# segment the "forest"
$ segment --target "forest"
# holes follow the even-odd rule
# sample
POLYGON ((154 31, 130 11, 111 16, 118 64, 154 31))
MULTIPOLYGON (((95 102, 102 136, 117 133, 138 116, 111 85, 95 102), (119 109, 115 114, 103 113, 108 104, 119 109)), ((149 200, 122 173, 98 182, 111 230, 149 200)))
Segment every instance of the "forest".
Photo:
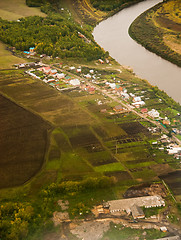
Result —
POLYGON ((91 34, 87 31, 82 29, 77 23, 71 22, 57 15, 53 16, 53 15, 46 18, 35 16, 31 17, 23 18, 16 22, 14 21, 7 21, 0 18, 0 40, 9 45, 14 46, 17 50, 26 51, 31 47, 35 47, 36 52, 40 54, 46 54, 50 56, 64 58, 72 58, 88 60, 88 61, 95 60, 101 58, 105 56, 105 52, 95 43, 91 34), (80 31, 85 37, 91 41, 88 42, 79 36, 80 31))
POLYGON ((135 1, 135 3, 139 1, 140 0, 91 0, 91 2, 94 8, 96 8, 102 11, 110 11, 118 9, 124 5, 126 4, 130 5, 128 4, 133 4, 135 1))

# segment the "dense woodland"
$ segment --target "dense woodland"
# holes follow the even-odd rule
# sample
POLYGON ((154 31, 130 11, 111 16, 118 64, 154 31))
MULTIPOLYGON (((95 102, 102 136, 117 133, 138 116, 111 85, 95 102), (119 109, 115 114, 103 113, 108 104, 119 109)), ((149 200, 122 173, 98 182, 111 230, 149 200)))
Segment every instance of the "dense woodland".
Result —
POLYGON ((102 11, 111 11, 117 9, 118 9, 124 5, 131 4, 135 2, 135 3, 139 1, 140 0, 91 0, 91 2, 93 6, 94 7, 102 11))
POLYGON ((24 51, 29 50, 29 47, 35 47, 36 52, 40 54, 44 54, 51 55, 54 57, 58 56, 62 58, 75 58, 89 60, 87 61, 98 59, 105 56, 104 52, 94 41, 92 35, 88 31, 84 31, 80 26, 72 22, 70 22, 60 16, 53 16, 45 18, 34 16, 32 17, 23 18, 18 22, 11 22, 4 20, 0 19, 0 40, 12 46, 16 47, 16 49, 24 51), (86 36, 92 42, 87 42, 83 37, 82 39, 77 32, 80 32, 86 36))

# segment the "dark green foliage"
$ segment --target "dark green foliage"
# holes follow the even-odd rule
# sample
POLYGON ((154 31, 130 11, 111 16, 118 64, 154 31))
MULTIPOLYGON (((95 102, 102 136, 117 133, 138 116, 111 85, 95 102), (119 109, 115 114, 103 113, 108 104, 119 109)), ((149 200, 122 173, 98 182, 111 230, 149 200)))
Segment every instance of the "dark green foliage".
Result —
POLYGON ((138 2, 137 0, 91 0, 91 2, 93 6, 94 7, 101 10, 102 11, 110 11, 118 9, 124 5, 127 5, 138 2))
POLYGON ((88 32, 83 30, 80 26, 66 20, 60 16, 56 15, 52 17, 43 18, 37 16, 25 18, 22 18, 20 22, 10 22, 0 19, 0 40, 15 47, 19 50, 25 51, 29 50, 29 47, 36 47, 36 52, 40 54, 44 54, 51 55, 54 57, 58 56, 62 58, 75 58, 89 60, 87 61, 98 59, 104 57, 105 53, 94 41, 92 35, 88 32), (83 38, 79 37, 78 32, 80 32, 86 36, 86 38, 91 40, 90 44, 83 38))
MULTIPOLYGON (((160 28, 157 28, 149 18, 149 15, 150 9, 139 16, 131 25, 129 29, 129 33, 131 37, 141 44, 147 49, 152 52, 153 52, 167 60, 181 67, 181 59, 180 54, 179 54, 175 52, 170 48, 164 44, 163 39, 163 33, 160 28)), ((159 8, 160 4, 159 4, 152 8, 153 11, 156 11, 158 7, 159 8)))

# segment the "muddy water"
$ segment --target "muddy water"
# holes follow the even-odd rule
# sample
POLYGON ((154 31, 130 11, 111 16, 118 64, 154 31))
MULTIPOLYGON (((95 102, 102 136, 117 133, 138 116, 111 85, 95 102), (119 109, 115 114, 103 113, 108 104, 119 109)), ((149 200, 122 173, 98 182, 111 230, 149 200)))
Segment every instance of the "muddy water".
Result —
POLYGON ((138 16, 143 12, 149 8, 160 2, 159 0, 148 0, 125 9, 121 11, 115 15, 102 22, 95 27, 93 34, 95 39, 97 43, 107 51, 109 51, 110 55, 115 59, 122 65, 130 66, 134 71, 140 77, 148 80, 152 85, 156 85, 163 90, 176 101, 181 103, 181 69, 175 65, 163 59, 155 54, 148 51, 129 37, 128 30, 130 25, 134 20, 138 16))

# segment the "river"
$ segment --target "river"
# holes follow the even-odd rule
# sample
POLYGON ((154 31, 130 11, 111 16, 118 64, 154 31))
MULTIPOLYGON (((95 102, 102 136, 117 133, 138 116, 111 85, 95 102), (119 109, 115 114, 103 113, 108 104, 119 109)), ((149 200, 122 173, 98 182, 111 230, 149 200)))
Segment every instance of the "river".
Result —
POLYGON ((93 32, 94 38, 97 43, 107 51, 108 51, 113 58, 122 65, 130 66, 136 74, 140 77, 149 81, 152 85, 156 85, 162 90, 163 90, 177 102, 181 103, 181 68, 163 59, 155 54, 150 52, 140 45, 138 44, 129 36, 128 31, 129 27, 136 17, 140 15, 140 14, 161 1, 157 0, 146 0, 148 1, 141 2, 128 8, 123 9, 123 10, 111 17, 103 21, 96 26, 93 32))

